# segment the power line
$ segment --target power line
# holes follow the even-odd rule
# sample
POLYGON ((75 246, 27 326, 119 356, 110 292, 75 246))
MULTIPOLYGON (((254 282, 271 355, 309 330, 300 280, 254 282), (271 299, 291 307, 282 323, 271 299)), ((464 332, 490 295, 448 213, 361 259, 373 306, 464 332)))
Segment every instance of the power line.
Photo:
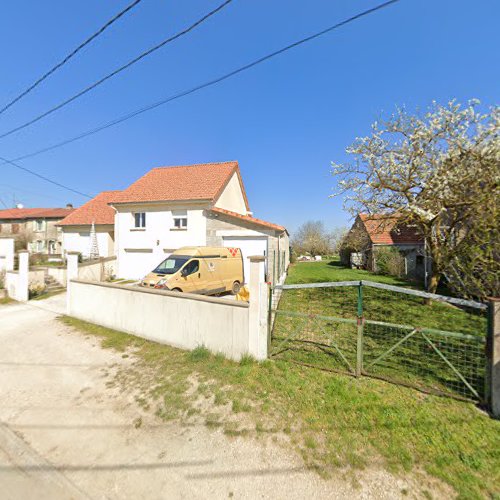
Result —
MULTIPOLYGON (((0 183, 0 195, 3 191, 4 194, 10 191, 17 193, 25 193, 29 195, 33 195, 37 197, 44 198, 61 201, 67 199, 62 197, 62 195, 58 196, 52 196, 48 194, 42 194, 38 191, 28 189, 4 183, 0 183)), ((0 202, 1 204, 1 197, 0 202)))
POLYGON ((20 165, 11 160, 9 160, 0 156, 0 160, 26 172, 52 184, 67 190, 84 197, 91 198, 93 197, 89 195, 64 185, 60 183, 42 175, 34 171, 20 165))
POLYGON ((10 130, 0 135, 0 139, 6 137, 27 127, 41 120, 51 114, 57 111, 86 94, 123 71, 164 46, 187 34, 198 26, 217 13, 234 0, 225 0, 222 4, 205 15, 187 28, 166 39, 142 53, 125 64, 87 87, 76 94, 25 123, 10 130))
POLYGON ((193 93, 221 82, 249 69, 259 64, 283 53, 302 44, 310 41, 354 21, 398 2, 400 0, 391 0, 386 2, 351 17, 312 35, 295 42, 228 73, 222 76, 204 83, 197 86, 161 100, 122 116, 104 124, 73 137, 39 150, 15 158, 15 161, 23 160, 53 150, 94 134, 128 120, 136 116, 173 101, 193 93))
POLYGON ((72 51, 68 55, 39 78, 32 84, 2 108, 0 110, 0 114, 4 113, 4 112, 25 96, 32 91, 46 79, 64 65, 81 50, 104 32, 104 31, 143 0, 134 0, 134 1, 108 21, 96 32, 88 38, 72 51))
MULTIPOLYGON (((53 145, 37 151, 15 158, 16 161, 26 159, 63 146, 94 134, 130 119, 138 115, 175 100, 221 82, 253 67, 265 61, 277 56, 302 44, 310 41, 363 17, 396 3, 401 0, 390 0, 364 11, 338 23, 312 35, 295 42, 284 47, 224 75, 182 92, 132 112, 93 129, 89 130, 74 137, 53 145)), ((9 160, 0 157, 0 159, 30 173, 59 186, 74 192, 76 191, 44 177, 9 160)), ((76 192, 83 196, 89 196, 82 193, 76 192)))

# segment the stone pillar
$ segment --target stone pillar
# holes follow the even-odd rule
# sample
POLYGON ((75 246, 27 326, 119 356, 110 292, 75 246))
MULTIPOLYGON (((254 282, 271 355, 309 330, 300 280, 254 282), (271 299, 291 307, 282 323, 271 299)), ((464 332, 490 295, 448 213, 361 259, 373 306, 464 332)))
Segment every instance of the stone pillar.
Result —
POLYGON ((13 271, 14 267, 15 241, 14 238, 6 237, 0 237, 0 271, 13 271))
POLYGON ((488 369, 487 373, 488 379, 488 392, 490 407, 493 417, 500 419, 500 298, 493 298, 489 300, 488 321, 487 355, 488 365, 488 369))
POLYGON ((19 260, 18 280, 16 293, 18 301, 27 302, 29 298, 29 252, 26 250, 22 250, 18 252, 19 260))
POLYGON ((66 312, 69 316, 70 313, 71 295, 71 285, 70 281, 78 278, 78 262, 79 252, 70 251, 66 253, 67 261, 67 281, 66 285, 67 291, 66 308, 66 312))
POLYGON ((265 256, 250 256, 250 269, 249 290, 250 294, 249 317, 249 353, 258 360, 263 360, 267 359, 268 351, 268 313, 267 309, 268 305, 268 286, 262 278, 264 272, 265 260, 265 256))

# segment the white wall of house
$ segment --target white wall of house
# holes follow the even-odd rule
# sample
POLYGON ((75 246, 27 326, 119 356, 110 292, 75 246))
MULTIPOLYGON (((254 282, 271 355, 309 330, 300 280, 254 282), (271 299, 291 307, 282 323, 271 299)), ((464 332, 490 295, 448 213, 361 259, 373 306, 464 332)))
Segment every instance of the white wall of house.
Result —
MULTIPOLYGON (((89 256, 91 248, 91 240, 90 235, 91 225, 80 226, 63 226, 63 242, 62 246, 64 254, 70 251, 80 252, 85 257, 89 256)), ((113 226, 105 225, 96 225, 96 232, 97 242, 100 257, 108 257, 114 255, 114 233, 113 226)))
POLYGON ((203 213, 204 206, 161 204, 139 204, 137 205, 116 205, 117 212, 115 218, 118 264, 117 272, 119 277, 130 279, 139 279, 152 270, 174 250, 184 246, 206 246, 206 219, 203 213), (134 213, 145 213, 145 227, 135 227, 135 218, 134 213), (187 217, 187 228, 176 228, 173 219, 187 217))
POLYGON ((244 197, 242 192, 237 173, 234 173, 215 204, 215 207, 228 210, 245 215, 247 214, 247 210, 244 197))

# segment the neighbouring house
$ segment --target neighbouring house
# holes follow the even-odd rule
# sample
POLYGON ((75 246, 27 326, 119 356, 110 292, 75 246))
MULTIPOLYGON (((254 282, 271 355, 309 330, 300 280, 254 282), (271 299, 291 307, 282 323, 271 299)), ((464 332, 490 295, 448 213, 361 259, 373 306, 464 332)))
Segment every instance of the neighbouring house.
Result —
POLYGON ((62 231, 57 225, 59 222, 74 211, 73 206, 69 204, 64 208, 16 208, 0 210, 0 236, 13 236, 16 241, 16 247, 19 249, 26 249, 31 253, 36 253, 52 255, 60 255, 62 252, 62 231))
POLYGON ((289 237, 286 228, 254 217, 250 210, 238 163, 226 162, 154 168, 127 188, 113 196, 110 205, 116 210, 115 221, 115 249, 117 257, 117 275, 122 278, 139 279, 152 270, 173 251, 183 246, 220 246, 241 248, 244 259, 245 281, 249 278, 249 255, 263 255, 266 259, 266 280, 277 280, 277 269, 285 270, 289 261, 289 237))
POLYGON ((344 239, 340 253, 342 264, 357 267, 361 267, 375 272, 379 271, 377 261, 384 249, 397 248, 401 257, 401 275, 411 279, 423 280, 425 276, 425 266, 429 273, 430 259, 426 259, 424 239, 415 226, 409 224, 401 223, 398 218, 377 214, 372 215, 360 213, 356 218, 354 223, 344 239))
POLYGON ((70 251, 79 252, 83 258, 89 258, 92 244, 91 232, 92 224, 94 224, 97 246, 97 250, 100 257, 109 257, 115 255, 115 211, 108 203, 121 191, 104 191, 80 207, 75 210, 61 221, 58 224, 62 231, 62 247, 64 255, 70 251))

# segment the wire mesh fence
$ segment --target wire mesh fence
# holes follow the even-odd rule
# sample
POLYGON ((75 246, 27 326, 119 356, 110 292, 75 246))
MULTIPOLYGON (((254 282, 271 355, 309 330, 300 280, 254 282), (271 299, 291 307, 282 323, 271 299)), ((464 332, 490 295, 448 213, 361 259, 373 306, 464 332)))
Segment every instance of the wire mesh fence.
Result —
POLYGON ((485 397, 485 349, 487 322, 485 305, 469 301, 462 301, 441 296, 433 296, 417 291, 367 282, 341 282, 278 286, 271 289, 270 314, 272 333, 270 354, 274 357, 351 374, 372 376, 433 392, 482 401, 485 397))

